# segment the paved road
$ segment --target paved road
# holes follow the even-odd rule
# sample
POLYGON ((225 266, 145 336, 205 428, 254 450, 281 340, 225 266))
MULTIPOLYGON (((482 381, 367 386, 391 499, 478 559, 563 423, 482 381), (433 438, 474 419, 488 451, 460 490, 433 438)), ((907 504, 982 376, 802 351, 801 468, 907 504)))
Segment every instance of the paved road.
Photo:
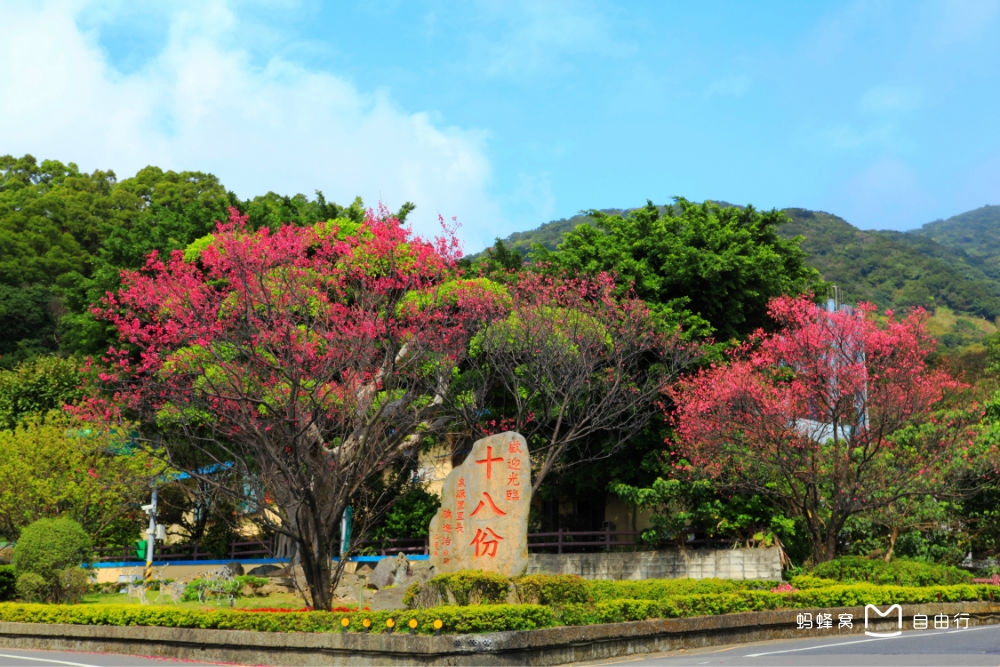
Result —
POLYGON ((219 663, 212 663, 172 660, 172 659, 110 654, 11 649, 0 647, 0 667, 132 667, 180 665, 192 666, 201 665, 216 665, 219 663))
POLYGON ((813 667, 847 666, 852 667, 891 667, 932 666, 937 667, 1000 666, 1000 625, 989 625, 957 630, 908 631, 896 638, 870 638, 862 635, 844 639, 812 638, 797 640, 782 640, 719 648, 674 652, 588 663, 583 665, 662 666, 724 666, 781 667, 790 666, 813 667))

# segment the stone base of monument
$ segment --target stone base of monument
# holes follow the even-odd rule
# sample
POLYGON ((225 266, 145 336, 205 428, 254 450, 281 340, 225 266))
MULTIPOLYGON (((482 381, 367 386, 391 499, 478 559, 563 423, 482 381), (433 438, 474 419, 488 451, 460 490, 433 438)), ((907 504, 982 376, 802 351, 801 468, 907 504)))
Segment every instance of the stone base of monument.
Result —
POLYGON ((350 606, 357 604, 377 610, 403 609, 402 598, 407 588, 414 582, 426 582, 431 576, 431 567, 427 560, 401 562, 394 558, 385 558, 375 566, 361 562, 353 573, 345 572, 334 593, 336 604, 350 606), (388 582, 384 574, 376 575, 379 566, 392 572, 392 580, 388 582))

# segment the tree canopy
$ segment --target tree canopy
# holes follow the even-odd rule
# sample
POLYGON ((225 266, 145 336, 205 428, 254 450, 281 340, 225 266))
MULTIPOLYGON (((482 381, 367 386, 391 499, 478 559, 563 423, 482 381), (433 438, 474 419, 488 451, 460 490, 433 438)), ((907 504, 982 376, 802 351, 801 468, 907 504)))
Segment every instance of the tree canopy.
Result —
POLYGON ((398 465, 450 422, 440 411, 449 378, 465 350, 473 321, 489 314, 493 296, 473 281, 456 286, 450 282, 455 258, 454 244, 444 239, 429 243, 413 236, 389 213, 369 214, 360 224, 348 218, 307 227, 249 230, 236 210, 214 235, 168 258, 152 255, 143 270, 126 274, 122 290, 107 299, 100 314, 113 324, 122 342, 109 351, 110 371, 104 377, 132 415, 163 440, 164 452, 175 465, 211 482, 185 458, 193 448, 205 459, 233 466, 241 481, 230 493, 256 507, 258 520, 297 544, 315 608, 325 608, 330 601, 331 565, 343 510, 364 485, 398 465), (447 299, 437 297, 447 287, 447 299))
POLYGON ((731 352, 729 363, 712 366, 681 382, 676 391, 676 454, 721 483, 751 490, 775 499, 789 515, 800 517, 810 532, 816 562, 836 556, 839 535, 848 517, 889 506, 911 496, 946 492, 955 472, 969 459, 973 444, 961 418, 942 415, 946 398, 962 386, 943 371, 929 367, 926 360, 934 342, 924 332, 924 313, 917 311, 899 320, 889 314, 880 326, 870 306, 830 312, 804 299, 785 298, 773 300, 769 310, 781 328, 772 334, 757 332, 747 344, 731 352))
POLYGON ((660 207, 651 203, 622 215, 591 211, 593 225, 580 225, 564 236, 556 251, 542 254, 537 258, 571 272, 612 273, 622 285, 631 285, 636 295, 693 331, 713 334, 722 340, 741 338, 768 323, 767 306, 769 299, 786 294, 795 295, 814 289, 820 276, 805 264, 805 257, 796 240, 779 237, 776 229, 788 219, 778 211, 759 212, 752 207, 723 207, 708 201, 699 205, 678 197, 672 206, 660 207))

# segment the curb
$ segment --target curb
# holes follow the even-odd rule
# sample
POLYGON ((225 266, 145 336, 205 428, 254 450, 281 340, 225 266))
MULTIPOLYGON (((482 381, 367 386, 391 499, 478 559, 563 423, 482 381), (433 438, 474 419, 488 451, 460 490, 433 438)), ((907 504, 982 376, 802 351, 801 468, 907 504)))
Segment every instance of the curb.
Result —
MULTIPOLYGON (((660 619, 600 625, 477 634, 432 636, 396 634, 287 633, 132 626, 96 626, 0 622, 0 646, 7 648, 65 650, 128 654, 244 664, 301 666, 360 665, 554 665, 684 649, 777 639, 856 635, 864 633, 863 621, 850 628, 799 630, 796 618, 806 610, 799 609, 674 619, 660 619)), ((1000 602, 909 604, 901 614, 904 629, 911 628, 914 614, 927 616, 969 614, 969 627, 1000 623, 1000 602)), ((864 607, 813 610, 833 615, 850 614, 860 621, 864 618, 864 607)), ((872 630, 884 631, 896 629, 896 620, 879 618, 879 624, 869 624, 872 630)))

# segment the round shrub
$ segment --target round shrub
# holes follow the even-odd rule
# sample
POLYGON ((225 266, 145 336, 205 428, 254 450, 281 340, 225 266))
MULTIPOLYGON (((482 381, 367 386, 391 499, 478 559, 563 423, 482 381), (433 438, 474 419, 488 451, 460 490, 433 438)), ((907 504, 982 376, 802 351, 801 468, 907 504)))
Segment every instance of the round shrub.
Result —
POLYGON ((38 520, 24 529, 14 551, 13 564, 17 578, 18 594, 24 598, 29 591, 33 599, 57 602, 70 602, 78 600, 86 590, 86 573, 73 574, 83 564, 89 564, 92 559, 92 542, 80 524, 68 518, 38 520), (34 590, 39 580, 31 576, 25 580, 26 591, 22 592, 22 580, 26 574, 36 575, 46 584, 41 594, 34 590))
POLYGON ((16 586, 17 595, 23 600, 27 602, 40 602, 45 601, 51 587, 49 583, 42 576, 32 572, 26 572, 21 574, 17 577, 16 586))

